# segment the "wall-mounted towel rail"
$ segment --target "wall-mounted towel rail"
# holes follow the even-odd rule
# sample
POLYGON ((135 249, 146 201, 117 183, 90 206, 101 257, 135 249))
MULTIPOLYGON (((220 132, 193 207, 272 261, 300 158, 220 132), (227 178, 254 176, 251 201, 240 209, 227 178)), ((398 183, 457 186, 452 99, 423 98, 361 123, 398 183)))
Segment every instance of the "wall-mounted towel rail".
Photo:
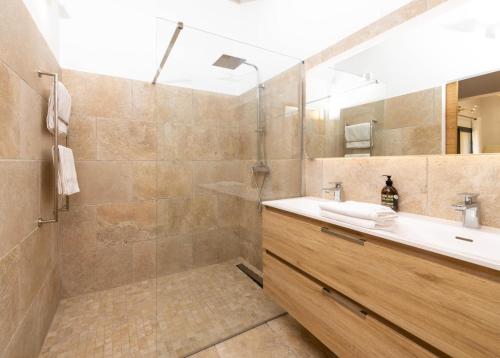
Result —
MULTIPOLYGON (((364 124, 368 124, 369 122, 369 140, 365 141, 369 142, 366 147, 358 147, 361 149, 369 149, 369 153, 366 153, 371 156, 373 155, 374 143, 374 128, 375 124, 379 121, 373 119, 368 122, 365 122, 353 124, 345 123, 344 126, 346 128, 352 125, 364 124)), ((355 143, 364 142, 364 140, 362 141, 348 141, 346 138, 344 142, 345 150, 352 149, 354 149, 349 147, 349 143, 355 143)))
MULTIPOLYGON (((57 89, 58 79, 58 74, 38 71, 38 75, 41 79, 44 76, 52 77, 53 81, 52 92, 53 98, 54 122, 53 145, 53 185, 54 189, 53 198, 53 219, 38 218, 38 226, 45 224, 58 222, 59 210, 58 182, 59 170, 59 152, 58 148, 59 140, 59 131, 58 124, 59 120, 58 107, 58 93, 57 89)), ((69 210, 69 197, 66 195, 66 207, 60 210, 66 211, 69 210)), ((66 134, 66 146, 68 143, 68 139, 66 134)))

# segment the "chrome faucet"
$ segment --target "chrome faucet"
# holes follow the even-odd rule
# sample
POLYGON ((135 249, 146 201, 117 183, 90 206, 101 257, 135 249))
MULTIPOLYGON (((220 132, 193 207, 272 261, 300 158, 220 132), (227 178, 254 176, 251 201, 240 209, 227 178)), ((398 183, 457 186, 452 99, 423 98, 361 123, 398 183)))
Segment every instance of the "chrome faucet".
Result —
POLYGON ((333 195, 332 196, 334 201, 342 202, 343 200, 343 191, 342 182, 329 182, 330 187, 322 188, 321 190, 328 193, 332 193, 333 195))
POLYGON ((457 195, 461 195, 464 199, 463 203, 456 204, 452 206, 456 211, 461 211, 463 214, 463 226, 470 228, 478 228, 481 226, 480 221, 480 204, 476 201, 479 194, 471 193, 461 193, 457 195))

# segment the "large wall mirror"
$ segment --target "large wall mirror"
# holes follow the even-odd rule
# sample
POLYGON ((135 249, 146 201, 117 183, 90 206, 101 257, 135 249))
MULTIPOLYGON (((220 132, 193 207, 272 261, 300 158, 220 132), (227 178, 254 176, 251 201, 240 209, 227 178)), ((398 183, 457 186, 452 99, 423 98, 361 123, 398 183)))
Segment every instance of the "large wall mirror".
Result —
POLYGON ((496 153, 500 151, 500 38, 500 0, 450 0, 445 4, 329 61, 309 70, 306 75, 306 100, 304 133, 306 156, 310 158, 407 155, 496 153))

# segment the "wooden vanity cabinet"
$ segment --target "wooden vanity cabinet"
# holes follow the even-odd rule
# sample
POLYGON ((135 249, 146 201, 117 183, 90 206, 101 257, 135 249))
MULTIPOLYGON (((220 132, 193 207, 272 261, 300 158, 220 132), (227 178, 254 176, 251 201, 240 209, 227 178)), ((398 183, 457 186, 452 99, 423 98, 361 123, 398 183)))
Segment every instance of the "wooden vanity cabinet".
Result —
MULTIPOLYGON (((307 314, 313 300, 304 299, 287 286, 298 285, 307 286, 304 281, 277 264, 280 263, 311 281, 332 289, 355 304, 380 317, 427 344, 452 357, 500 357, 500 276, 499 272, 363 234, 311 219, 266 207, 263 217, 264 279, 264 290, 286 309, 337 354, 348 356, 347 352, 364 352, 365 347, 356 340, 348 344, 337 331, 323 332, 328 325, 334 325, 340 314, 332 308, 319 315, 307 314), (288 295, 286 301, 279 296, 288 295), (348 348, 345 352, 340 346, 348 348)), ((370 342, 377 340, 375 356, 384 346, 388 355, 402 345, 408 344, 407 355, 396 356, 426 356, 422 351, 415 351, 412 341, 398 340, 397 330, 392 330, 396 336, 387 341, 371 335, 370 342)), ((331 301, 322 296, 321 303, 327 305, 331 301)), ((371 334, 369 329, 362 325, 359 330, 371 334)), ((345 314, 339 322, 347 319, 345 314)))

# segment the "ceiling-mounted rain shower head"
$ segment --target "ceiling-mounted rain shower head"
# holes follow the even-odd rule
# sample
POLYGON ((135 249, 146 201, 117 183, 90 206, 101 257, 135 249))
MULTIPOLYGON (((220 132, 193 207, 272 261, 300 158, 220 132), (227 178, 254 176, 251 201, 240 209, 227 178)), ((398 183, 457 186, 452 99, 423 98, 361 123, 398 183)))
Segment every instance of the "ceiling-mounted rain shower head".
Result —
POLYGON ((224 54, 212 65, 215 66, 233 70, 237 68, 242 64, 246 62, 246 60, 241 58, 224 54))

